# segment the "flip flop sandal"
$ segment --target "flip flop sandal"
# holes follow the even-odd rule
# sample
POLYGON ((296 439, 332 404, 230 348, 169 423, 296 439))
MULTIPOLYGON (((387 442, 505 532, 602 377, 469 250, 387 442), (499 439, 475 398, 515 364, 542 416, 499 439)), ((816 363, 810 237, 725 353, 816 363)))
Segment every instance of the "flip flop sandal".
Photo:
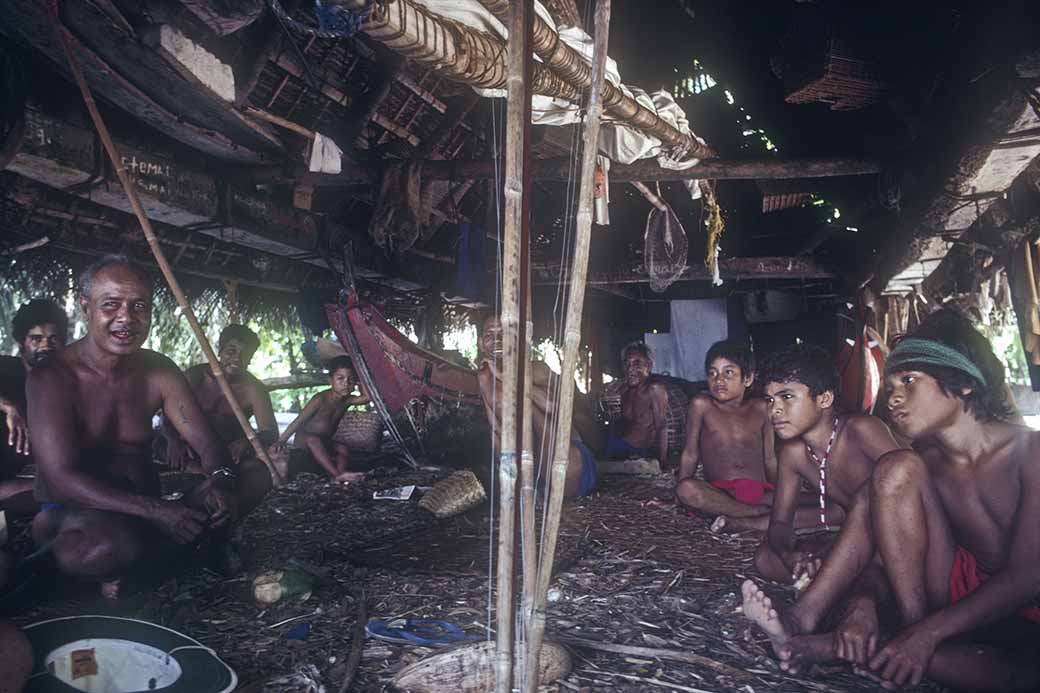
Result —
POLYGON ((481 637, 468 635, 457 626, 447 621, 431 619, 396 618, 398 619, 370 619, 366 626, 366 632, 371 637, 392 643, 439 647, 479 639, 481 637))

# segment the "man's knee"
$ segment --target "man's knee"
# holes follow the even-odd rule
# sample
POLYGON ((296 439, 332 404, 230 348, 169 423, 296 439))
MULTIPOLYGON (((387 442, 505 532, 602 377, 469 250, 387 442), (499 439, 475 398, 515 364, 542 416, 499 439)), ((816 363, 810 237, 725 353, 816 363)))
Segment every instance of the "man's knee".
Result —
POLYGON ((54 539, 53 551, 56 562, 63 572, 73 575, 103 578, 113 576, 121 572, 140 559, 143 551, 142 541, 126 532, 105 533, 99 528, 87 525, 63 528, 54 539), (112 534, 120 534, 124 536, 117 537, 112 534))
POLYGON ((0 689, 16 691, 20 691, 31 671, 33 662, 32 649, 28 640, 22 631, 11 623, 5 622, 0 622, 0 678, 0 689))
POLYGON ((873 472, 871 484, 875 493, 884 496, 889 496, 901 494, 925 481, 928 475, 927 468, 922 458, 915 452, 908 450, 897 450, 884 454, 878 461, 873 472))

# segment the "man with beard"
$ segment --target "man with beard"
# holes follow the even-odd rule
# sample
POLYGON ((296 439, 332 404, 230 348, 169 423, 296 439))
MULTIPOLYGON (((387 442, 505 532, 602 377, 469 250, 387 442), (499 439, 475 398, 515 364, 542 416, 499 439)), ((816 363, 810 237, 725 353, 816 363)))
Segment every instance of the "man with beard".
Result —
POLYGON ((650 347, 641 342, 633 342, 622 350, 622 360, 625 382, 621 395, 622 414, 615 430, 608 431, 605 453, 608 458, 644 457, 651 456, 656 449, 662 464, 666 464, 669 450, 667 422, 668 400, 667 386, 652 377, 653 357, 650 347))
POLYGON ((54 301, 47 299, 34 299, 20 306, 12 321, 12 337, 19 344, 20 357, 0 357, 0 424, 0 509, 35 511, 35 504, 31 496, 33 480, 15 478, 18 472, 28 463, 31 450, 27 420, 26 394, 26 380, 30 371, 56 354, 65 345, 68 325, 67 315, 54 301))
MULTIPOLYGON (((279 432, 269 394, 261 382, 247 370, 252 358, 261 344, 258 335, 244 325, 230 324, 221 332, 218 342, 218 359, 232 389, 247 418, 254 417, 259 438, 266 448, 277 440, 279 432)), ((185 376, 206 418, 227 447, 230 456, 235 464, 247 459, 255 459, 255 454, 238 421, 209 366, 205 364, 198 364, 185 371, 185 376)), ((177 433, 169 419, 164 417, 163 432, 167 440, 167 462, 174 469, 201 473, 198 456, 177 433)))
POLYGON ((256 506, 271 487, 271 477, 263 465, 252 460, 230 469, 226 450, 201 410, 180 370, 167 357, 141 348, 150 328, 152 304, 151 276, 124 256, 106 256, 85 270, 80 281, 80 304, 87 326, 87 334, 30 374, 27 389, 32 447, 37 466, 36 496, 43 506, 33 523, 33 536, 39 547, 49 546, 60 569, 67 574, 103 582, 103 594, 116 596, 120 577, 173 556, 172 544, 191 544, 205 532, 226 529, 236 516, 256 506), (180 500, 164 500, 160 494, 160 479, 151 459, 152 417, 160 409, 199 456, 200 466, 208 476, 180 500))

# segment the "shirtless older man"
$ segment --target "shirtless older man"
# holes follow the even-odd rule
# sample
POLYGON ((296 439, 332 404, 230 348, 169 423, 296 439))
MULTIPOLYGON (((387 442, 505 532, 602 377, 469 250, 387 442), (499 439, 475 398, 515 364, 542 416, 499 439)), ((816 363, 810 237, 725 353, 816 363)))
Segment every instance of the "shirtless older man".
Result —
POLYGON ((653 357, 651 348, 642 342, 633 342, 622 349, 622 363, 625 382, 621 394, 622 411, 617 430, 608 432, 605 454, 611 458, 621 458, 635 456, 651 456, 656 449, 662 464, 666 464, 669 450, 667 425, 668 395, 666 386, 652 378, 653 357))
POLYGON ((16 475, 30 460, 31 449, 27 419, 26 382, 29 372, 36 366, 45 362, 65 346, 68 324, 67 314, 54 301, 47 299, 33 299, 19 307, 12 321, 12 336, 19 346, 19 357, 0 356, 0 411, 4 416, 0 421, 0 509, 35 513, 36 505, 31 495, 33 483, 31 479, 16 479, 16 475), (8 445, 2 445, 5 438, 8 445))
MULTIPOLYGON (((260 344, 259 337, 245 325, 231 324, 224 328, 218 340, 218 359, 232 389, 247 418, 254 417, 258 437, 266 448, 277 440, 279 432, 269 394, 261 382, 248 371, 248 367, 260 344)), ((232 460, 237 464, 246 459, 255 459, 255 454, 208 364, 199 364, 185 370, 185 376, 207 420, 227 447, 232 460)), ((197 455, 177 433, 169 419, 164 416, 163 433, 167 440, 167 462, 174 469, 201 472, 197 455)))
MULTIPOLYGON (((478 373, 478 380, 496 450, 500 424, 501 380, 502 327, 498 317, 491 317, 485 322, 480 339, 481 357, 478 373)), ((578 497, 587 495, 595 488, 597 481, 597 470, 594 455, 584 443, 576 425, 572 425, 571 442, 565 487, 565 497, 578 497)), ((536 449, 542 451, 546 424, 552 425, 553 418, 551 414, 555 404, 549 395, 553 377, 557 377, 542 361, 532 361, 529 365, 532 369, 532 388, 529 401, 533 407, 532 423, 536 449)), ((543 460, 536 460, 537 464, 549 464, 543 460)))
POLYGON ((39 545, 49 545, 61 570, 68 574, 112 583, 138 566, 167 552, 173 543, 189 544, 207 530, 227 526, 236 516, 257 504, 271 487, 271 479, 264 466, 254 461, 230 470, 225 449, 207 421, 179 369, 167 357, 140 348, 149 332, 152 306, 152 286, 149 274, 123 256, 107 256, 85 270, 80 279, 80 304, 87 326, 87 335, 29 374, 28 395, 31 440, 38 471, 36 494, 44 507, 34 520, 33 535, 39 545), (201 467, 209 476, 182 500, 162 500, 158 474, 150 459, 153 413, 161 409, 199 456, 201 467))

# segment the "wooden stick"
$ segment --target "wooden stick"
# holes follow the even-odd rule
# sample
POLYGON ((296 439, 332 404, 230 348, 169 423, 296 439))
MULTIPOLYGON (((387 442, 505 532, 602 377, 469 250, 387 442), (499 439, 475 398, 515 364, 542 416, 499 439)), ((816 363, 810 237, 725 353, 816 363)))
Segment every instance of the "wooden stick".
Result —
POLYGON ((345 665, 346 670, 343 681, 337 693, 347 693, 351 686, 358 670, 360 664, 364 646, 367 619, 366 598, 363 588, 356 597, 358 605, 356 622, 352 637, 351 649, 345 665))
POLYGON ((756 678, 743 670, 717 661, 707 657, 683 651, 616 644, 581 638, 566 636, 560 636, 558 641, 567 645, 606 652, 636 656, 650 657, 686 663, 707 668, 724 675, 732 677, 738 680, 748 680, 756 678))
POLYGON ((69 61, 71 71, 84 99, 94 125, 124 189, 154 257, 177 302, 201 348, 217 382, 258 458, 266 465, 275 485, 280 485, 284 480, 271 461, 256 433, 250 425, 229 384, 215 354, 170 266, 138 197, 135 185, 129 176, 119 153, 99 112, 89 87, 67 40, 65 30, 57 16, 56 7, 53 18, 59 40, 69 61))
POLYGON ((544 522, 536 598, 528 626, 528 657, 526 661, 526 693, 536 693, 538 684, 538 662, 545 629, 545 606, 553 567, 570 452, 574 386, 573 377, 577 364, 591 235, 595 169, 601 118, 603 111, 602 101, 611 9, 611 0, 598 0, 595 10, 592 78, 586 110, 581 167, 581 178, 575 229, 575 241, 565 323, 562 365, 556 413, 555 446, 549 485, 549 500, 544 522))
MULTIPOLYGON (((522 436, 518 436, 518 422, 522 422, 522 401, 517 397, 522 391, 522 371, 527 355, 520 352, 519 340, 521 248, 522 244, 523 149, 526 130, 524 98, 528 91, 524 83, 524 63, 527 58, 520 39, 508 42, 507 108, 504 183, 502 310, 501 314, 502 336, 501 424, 499 449, 500 507, 496 608, 497 629, 496 634, 495 693, 509 693, 513 690, 514 600, 514 557, 515 551, 517 458, 522 446, 522 436)), ((522 37, 528 1, 514 3, 509 25, 513 37, 522 37)))
POLYGON ((252 106, 246 106, 246 113, 301 135, 311 140, 315 139, 316 134, 315 131, 308 129, 294 122, 252 106))

